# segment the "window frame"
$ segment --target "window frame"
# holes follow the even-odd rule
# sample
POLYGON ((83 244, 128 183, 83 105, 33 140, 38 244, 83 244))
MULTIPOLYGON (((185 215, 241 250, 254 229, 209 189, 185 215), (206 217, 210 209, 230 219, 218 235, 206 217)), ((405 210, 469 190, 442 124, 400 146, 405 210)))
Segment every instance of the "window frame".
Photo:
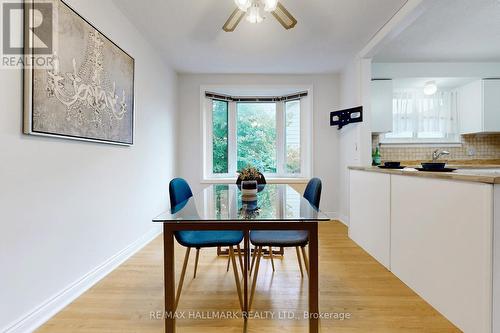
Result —
MULTIPOLYGON (((442 138, 419 138, 418 136, 419 132, 414 129, 412 131, 412 137, 398 138, 388 138, 387 135, 389 133, 384 133, 379 135, 379 141, 381 145, 394 145, 425 146, 440 145, 444 144, 451 145, 456 145, 461 144, 461 138, 458 128, 456 133, 452 134, 442 138)), ((459 118, 460 114, 457 110, 456 118, 458 124, 460 120, 459 118)))
MULTIPOLYGON (((308 87, 301 86, 292 88, 298 91, 308 91, 308 96, 300 99, 300 148, 301 172, 296 174, 286 173, 286 153, 285 140, 286 136, 285 101, 276 102, 276 128, 277 132, 276 147, 276 153, 277 173, 264 173, 267 180, 273 182, 292 182, 301 183, 306 182, 311 177, 312 163, 312 126, 313 122, 312 115, 313 111, 312 104, 312 87, 308 87)), ((222 174, 214 174, 213 171, 213 99, 205 96, 205 91, 215 91, 222 86, 202 86, 200 89, 200 103, 202 127, 202 144, 203 150, 202 154, 203 164, 201 180, 202 183, 224 183, 236 181, 237 175, 237 104, 247 102, 229 101, 223 101, 228 103, 228 173, 222 174)), ((256 90, 249 86, 248 90, 256 90)), ((279 87, 284 89, 286 87, 280 86, 279 87)), ((274 86, 275 90, 278 86, 274 86)))

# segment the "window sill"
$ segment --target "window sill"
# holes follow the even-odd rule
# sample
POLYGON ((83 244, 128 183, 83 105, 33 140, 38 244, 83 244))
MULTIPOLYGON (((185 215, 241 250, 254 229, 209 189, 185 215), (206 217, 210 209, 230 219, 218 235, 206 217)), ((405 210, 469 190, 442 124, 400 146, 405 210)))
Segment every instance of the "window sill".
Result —
MULTIPOLYGON (((272 184, 304 184, 308 183, 310 179, 308 178, 289 178, 269 177, 271 178, 266 177, 266 179, 267 183, 272 184)), ((237 178, 235 177, 233 178, 222 178, 202 179, 201 182, 203 184, 232 184, 236 183, 237 178)))

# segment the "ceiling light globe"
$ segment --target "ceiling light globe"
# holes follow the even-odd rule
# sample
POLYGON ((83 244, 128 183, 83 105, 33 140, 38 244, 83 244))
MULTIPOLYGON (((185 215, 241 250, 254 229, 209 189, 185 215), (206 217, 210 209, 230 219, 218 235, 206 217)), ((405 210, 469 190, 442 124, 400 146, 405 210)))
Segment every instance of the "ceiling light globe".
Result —
POLYGON ((248 11, 248 13, 246 19, 248 22, 253 23, 259 23, 263 21, 263 19, 260 13, 260 8, 257 3, 251 6, 251 7, 248 11))
POLYGON ((235 3, 239 9, 246 12, 251 6, 252 5, 252 1, 250 0, 234 0, 235 2, 235 3))
POLYGON ((278 0, 264 0, 264 6, 265 4, 264 10, 268 12, 272 12, 272 11, 276 10, 278 2, 278 0))
POLYGON ((429 81, 431 82, 427 82, 424 87, 424 91, 423 89, 425 95, 430 96, 435 95, 438 89, 438 88, 435 82, 433 81, 429 81))

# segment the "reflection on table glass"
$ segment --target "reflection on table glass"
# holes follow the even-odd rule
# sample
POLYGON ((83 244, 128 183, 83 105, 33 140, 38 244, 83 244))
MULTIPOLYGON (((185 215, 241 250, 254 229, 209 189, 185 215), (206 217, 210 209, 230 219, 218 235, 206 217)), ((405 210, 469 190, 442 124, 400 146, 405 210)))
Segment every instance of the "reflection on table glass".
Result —
POLYGON ((329 220, 327 216, 317 210, 300 194, 288 185, 282 184, 269 184, 259 187, 257 198, 256 208, 243 201, 240 189, 235 185, 217 184, 208 187, 188 200, 155 218, 154 222, 185 221, 231 221, 246 220, 269 221, 316 221, 329 220))

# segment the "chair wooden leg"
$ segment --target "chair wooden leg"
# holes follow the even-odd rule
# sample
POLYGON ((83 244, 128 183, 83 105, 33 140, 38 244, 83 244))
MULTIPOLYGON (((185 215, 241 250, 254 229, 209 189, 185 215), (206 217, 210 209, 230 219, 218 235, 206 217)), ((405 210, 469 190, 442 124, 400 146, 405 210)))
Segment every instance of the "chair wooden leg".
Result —
POLYGON ((250 311, 254 296, 255 292, 257 279, 262 250, 262 246, 259 246, 257 250, 255 268, 251 290, 249 305, 248 311, 250 311))
POLYGON ((196 252, 195 263, 193 279, 197 278, 196 277, 197 271, 198 266, 199 258, 200 249, 198 248, 197 247, 196 252))
POLYGON ((303 247, 301 248, 304 261, 304 264, 306 268, 307 275, 309 276, 309 262, 305 249, 305 247, 303 247))
POLYGON ((255 247, 254 250, 252 258, 252 261, 250 266, 249 275, 250 277, 252 274, 252 272, 255 264, 257 252, 257 247, 255 247))
POLYGON ((241 291, 240 279, 239 278, 238 269, 234 253, 234 249, 231 245, 229 248, 229 256, 232 262, 233 270, 235 278, 236 285, 240 306, 243 312, 243 301, 241 291))
POLYGON ((299 267, 300 269, 301 277, 305 276, 303 274, 303 270, 302 266, 300 250, 299 247, 296 247, 296 251, 298 262, 299 267))
POLYGON ((269 246, 269 253, 272 265, 273 272, 275 272, 275 268, 273 256, 272 248, 273 247, 269 246))
POLYGON ((174 308, 176 310, 178 305, 182 289, 184 280, 190 252, 191 248, 187 247, 184 261, 181 274, 176 296, 174 308))
POLYGON ((239 261, 242 274, 243 276, 244 272, 244 266, 243 261, 241 248, 239 244, 238 243, 237 248, 239 261))

